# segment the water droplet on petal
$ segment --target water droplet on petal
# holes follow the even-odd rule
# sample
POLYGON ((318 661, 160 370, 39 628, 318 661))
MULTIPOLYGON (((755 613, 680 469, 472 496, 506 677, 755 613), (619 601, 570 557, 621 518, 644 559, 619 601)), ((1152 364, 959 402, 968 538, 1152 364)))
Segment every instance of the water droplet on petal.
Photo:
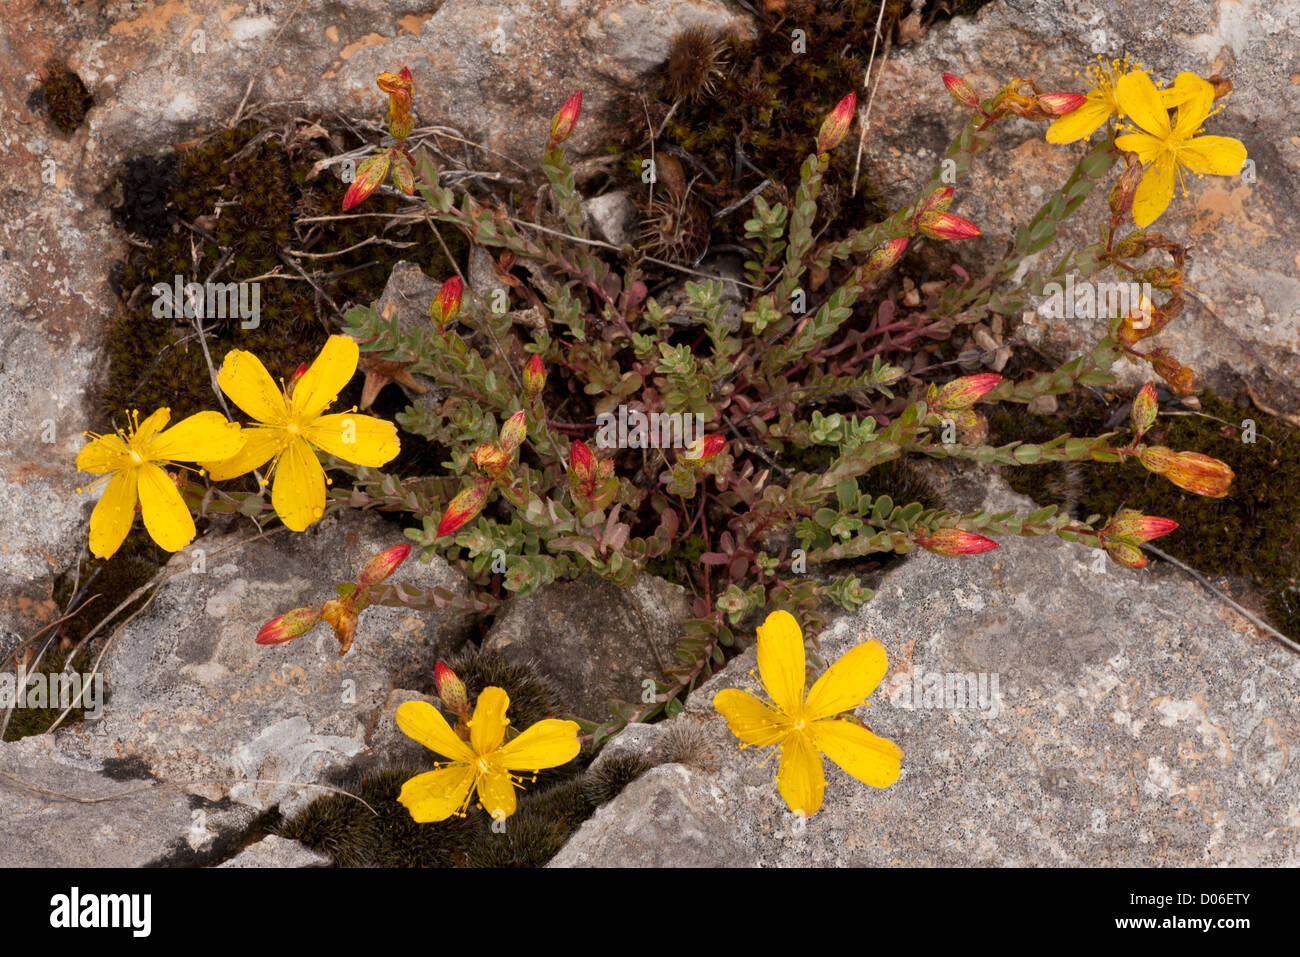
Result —
POLYGON ((323 509, 317 507, 313 509, 313 515, 316 519, 320 519, 323 514, 323 509))

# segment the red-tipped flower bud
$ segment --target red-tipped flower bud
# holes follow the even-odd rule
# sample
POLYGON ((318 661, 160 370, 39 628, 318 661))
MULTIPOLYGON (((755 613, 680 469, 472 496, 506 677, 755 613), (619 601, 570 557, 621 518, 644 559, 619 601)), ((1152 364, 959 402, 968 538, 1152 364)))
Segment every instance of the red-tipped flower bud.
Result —
POLYGON ((978 96, 971 86, 963 79, 953 74, 943 72, 942 79, 945 86, 952 97, 959 105, 974 110, 980 108, 980 101, 978 96))
POLYGON ((958 378, 941 387, 930 403, 932 411, 951 411, 969 408, 1000 384, 1003 377, 995 373, 988 373, 958 378))
POLYGON ((550 145, 555 146, 567 139, 575 127, 581 112, 582 100, 582 91, 578 90, 568 98, 562 106, 553 116, 550 126, 550 145))
POLYGON ((581 440, 573 440, 570 446, 570 472, 578 480, 584 482, 591 480, 594 476, 596 464, 595 457, 587 446, 581 440))
POLYGON ((1085 94, 1059 92, 1036 95, 1036 101, 1048 115, 1054 118, 1058 118, 1072 112, 1082 106, 1088 100, 1085 94))
POLYGON ((508 456, 518 449, 526 437, 526 412, 521 408, 515 413, 502 425, 499 435, 499 444, 503 452, 508 456))
POLYGON ((976 533, 957 528, 942 528, 929 533, 918 531, 913 539, 917 545, 929 551, 949 557, 984 553, 997 548, 997 542, 976 533))
POLYGON ((446 708, 458 716, 468 716, 470 712, 470 706, 466 686, 450 667, 438 660, 435 667, 435 685, 438 696, 446 708))
POLYGON ((879 276, 898 263, 907 247, 909 241, 907 237, 900 237, 886 242, 877 247, 869 254, 865 267, 864 272, 868 278, 879 276))
POLYGON ((342 205, 342 211, 348 211, 367 199, 385 181, 391 162, 391 152, 370 156, 359 164, 355 172, 355 178, 346 193, 342 205))
POLYGON ((301 607, 282 614, 263 625, 255 639, 257 644, 275 644, 289 641, 311 630, 322 619, 321 609, 316 607, 301 607))
POLYGON ((1158 414, 1158 399, 1154 383, 1147 382, 1139 391, 1132 402, 1130 420, 1133 428, 1139 438, 1153 426, 1158 414))
POLYGON ((452 277, 442 283, 430 306, 430 314, 436 326, 443 329, 454 320, 460 311, 463 293, 463 281, 458 277, 452 277))
POLYGON ((305 363, 300 363, 291 375, 285 386, 285 391, 288 396, 292 397, 293 391, 297 383, 308 370, 309 366, 305 363))
POLYGON ((931 210, 922 214, 917 221, 917 227, 925 235, 931 238, 945 240, 960 240, 981 236, 980 228, 970 221, 945 211, 931 210))
POLYGON ((364 588, 381 582, 388 578, 402 563, 409 555, 412 546, 408 544, 402 544, 388 548, 369 559, 363 567, 358 582, 359 587, 364 588))
POLYGON ((1098 534, 1104 540, 1114 540, 1125 541, 1135 544, 1141 544, 1170 533, 1178 527, 1178 523, 1163 517, 1145 515, 1135 509, 1121 509, 1098 534))
POLYGON ((534 354, 525 366, 522 375, 525 392, 531 398, 535 398, 543 391, 547 379, 545 366, 540 354, 534 354))
POLYGON ((476 483, 457 494, 450 503, 437 529, 437 537, 453 533, 479 514, 486 502, 491 486, 491 479, 479 478, 476 483))
POLYGON ((824 120, 817 138, 816 152, 820 157, 839 145, 847 134, 852 121, 856 104, 856 94, 850 93, 842 99, 824 120))

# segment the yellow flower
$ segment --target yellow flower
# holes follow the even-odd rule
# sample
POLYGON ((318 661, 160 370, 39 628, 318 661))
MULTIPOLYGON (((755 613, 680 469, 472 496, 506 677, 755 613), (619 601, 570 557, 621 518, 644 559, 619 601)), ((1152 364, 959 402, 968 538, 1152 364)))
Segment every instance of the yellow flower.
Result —
POLYGON ((173 480, 161 467, 178 462, 236 455, 245 441, 239 426, 215 411, 197 413, 163 431, 170 418, 169 408, 160 408, 141 423, 135 411, 126 430, 109 435, 85 434, 93 439, 76 456, 78 470, 108 476, 106 489, 92 513, 89 538, 90 549, 95 556, 106 559, 117 551, 133 524, 137 500, 149 535, 168 552, 182 549, 192 541, 196 532, 194 522, 173 480))
POLYGON ((577 722, 549 718, 535 724, 504 745, 509 695, 499 687, 486 687, 479 696, 469 726, 469 742, 462 740, 432 704, 416 701, 404 703, 396 711, 396 723, 405 734, 451 761, 434 771, 423 773, 405 782, 398 798, 418 823, 441 821, 455 814, 464 816, 472 796, 477 793, 480 805, 496 821, 514 814, 516 804, 514 790, 521 778, 511 772, 526 771, 535 775, 538 769, 555 767, 574 759, 580 751, 577 722))
POLYGON ((1115 143, 1121 149, 1136 153, 1147 170, 1137 188, 1132 209, 1134 223, 1141 228, 1148 226, 1166 210, 1178 185, 1187 193, 1183 178, 1184 169, 1197 174, 1232 175, 1239 173, 1247 157, 1245 146, 1234 138, 1219 136, 1197 136, 1214 100, 1214 86, 1193 74, 1180 74, 1172 88, 1179 98, 1175 122, 1171 125, 1167 109, 1167 100, 1145 74, 1134 73, 1119 79, 1115 93, 1124 112, 1133 122, 1126 133, 1116 137, 1115 143))
POLYGON ((322 415, 355 373, 359 356, 358 344, 348 336, 332 335, 315 361, 289 391, 277 388, 263 364, 251 353, 235 349, 226 355, 217 381, 227 396, 256 422, 243 430, 248 442, 234 458, 204 464, 214 480, 230 479, 273 461, 272 505, 286 526, 295 531, 303 531, 322 516, 326 500, 326 475, 316 455, 316 448, 352 464, 378 468, 389 461, 400 451, 395 426, 389 421, 353 412, 322 415))
MULTIPOLYGON (((1121 60, 1114 60, 1108 65, 1102 62, 1089 66, 1087 71, 1094 81, 1093 87, 1086 95, 1086 103, 1051 123, 1046 132, 1047 143, 1064 144, 1088 138, 1112 117, 1119 115, 1122 111, 1114 93, 1118 79, 1130 74, 1128 56, 1121 60)), ((1140 64, 1136 64, 1132 73, 1143 72, 1140 64)))
POLYGON ((718 693, 713 702, 734 734, 747 745, 764 746, 780 744, 780 762, 777 779, 779 792, 795 814, 811 815, 821 807, 825 781, 820 754, 824 754, 847 773, 870 786, 882 788, 892 784, 900 777, 902 752, 895 743, 879 737, 855 722, 834 717, 859 705, 881 681, 887 669, 885 650, 877 640, 855 646, 832 665, 813 685, 805 698, 805 654, 802 634, 794 617, 784 611, 775 611, 758 629, 757 660, 762 683, 775 705, 774 709, 747 692, 729 688, 718 693))

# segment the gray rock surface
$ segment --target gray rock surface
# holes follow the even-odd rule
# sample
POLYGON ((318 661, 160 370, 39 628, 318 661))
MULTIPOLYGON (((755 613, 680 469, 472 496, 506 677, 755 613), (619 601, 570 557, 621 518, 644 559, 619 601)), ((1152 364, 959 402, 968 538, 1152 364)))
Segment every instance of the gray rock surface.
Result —
MULTIPOLYGON (((160 587, 156 599, 118 634, 102 660, 107 698, 101 718, 59 728, 58 732, 0 746, 0 762, 39 753, 42 760, 23 762, 23 777, 34 787, 59 791, 74 767, 79 785, 97 784, 96 771, 126 763, 141 780, 167 783, 167 794, 148 799, 164 806, 179 801, 185 815, 160 815, 141 840, 137 865, 166 850, 165 838, 198 852, 228 830, 246 825, 256 813, 277 805, 288 816, 322 793, 312 785, 394 743, 396 730, 385 724, 394 693, 464 642, 464 624, 460 616, 374 606, 362 612, 354 645, 344 658, 327 624, 286 644, 264 647, 253 642, 261 624, 290 608, 327 599, 334 584, 354 579, 362 561, 401 539, 399 528, 373 515, 346 513, 289 539, 289 532, 249 542, 246 532, 206 537, 175 556, 169 567, 181 572, 160 587), (202 813, 202 834, 192 830, 191 804, 202 813), (203 572, 196 572, 197 550, 203 548, 203 572)), ((30 864, 90 863, 73 836, 109 810, 73 803, 46 817, 48 859, 31 856, 30 864)), ((389 579, 420 588, 444 587, 463 595, 468 587, 440 557, 421 565, 416 552, 389 579)))
POLYGON ((280 868, 329 867, 333 862, 328 855, 313 850, 296 841, 270 835, 243 850, 237 855, 219 866, 223 868, 280 868))
POLYGON ((182 789, 159 787, 155 781, 102 771, 95 762, 81 762, 61 752, 53 736, 42 735, 0 745, 0 820, 4 821, 5 839, 0 842, 0 867, 47 867, 55 865, 118 867, 140 866, 183 848, 194 850, 207 846, 212 838, 199 811, 182 789))
MULTIPOLYGON (((1083 70, 1100 54, 1108 61, 1127 53, 1167 81, 1184 70, 1230 78, 1234 88, 1222 111, 1208 119, 1205 132, 1240 138, 1254 162, 1255 183, 1232 177, 1190 177, 1188 197, 1178 195, 1152 228, 1190 246, 1188 309, 1155 339, 1217 388, 1230 390, 1244 375, 1263 400, 1284 411, 1300 411, 1300 392, 1292 385, 1300 375, 1300 265, 1294 237, 1300 234, 1300 202, 1293 187, 1300 175, 1300 143, 1293 120, 1300 94, 1296 81, 1300 8, 1295 2, 1191 0, 1162 8, 1155 18, 1149 4, 1126 0, 1097 4, 1077 0, 995 0, 973 16, 935 26, 921 41, 893 51, 874 99, 864 170, 896 204, 908 202, 936 167, 948 142, 967 118, 940 82, 943 71, 964 76, 985 98, 1017 76, 1034 79, 1043 90, 1087 91, 1083 70)), ((977 159, 970 177, 957 183, 953 211, 980 224, 984 238, 949 245, 977 269, 996 259, 1044 200, 1064 183, 1085 145, 1054 146, 1044 141, 1045 124, 1019 121, 1001 125, 997 144, 977 159)), ((1105 331, 1105 320, 1056 317, 1039 307, 1028 316, 1020 335, 1043 348, 1066 356, 1090 347, 1105 331)), ((1067 222, 1058 241, 1036 256, 1040 266, 1057 263, 1065 246, 1092 242, 1106 209, 1106 189, 1100 189, 1067 222)), ((1127 364, 1119 370, 1133 383, 1150 370, 1127 364)))
MULTIPOLYGON (((838 865, 1297 866, 1295 831, 1300 824, 1300 772, 1288 762, 1300 732, 1300 661, 1173 569, 1142 573, 1093 564, 1095 552, 1057 540, 1017 539, 986 555, 953 561, 922 552, 886 575, 873 601, 834 620, 820 638, 822 658, 832 662, 855 644, 875 637, 885 645, 891 666, 885 680, 856 714, 904 751, 902 778, 889 789, 873 790, 826 762, 828 783, 823 808, 801 830, 777 793, 775 753, 740 748, 711 702, 722 688, 758 689, 752 647, 691 696, 683 714, 648 734, 640 727, 631 750, 650 753, 675 724, 693 723, 718 761, 717 770, 663 764, 645 775, 583 825, 551 866, 838 865), (934 676, 985 675, 984 698, 975 693, 959 708, 954 684, 938 708, 934 676)), ((1005 490, 993 493, 984 507, 1028 507, 1027 501, 1005 490)))
POLYGON ((514 598, 499 613, 483 646, 511 657, 536 660, 542 673, 555 683, 565 704, 581 717, 604 720, 608 700, 639 701, 645 680, 657 678, 673 659, 681 622, 690 615, 690 603, 684 588, 649 575, 641 575, 634 586, 625 590, 591 574, 577 581, 546 584, 528 595, 514 598))

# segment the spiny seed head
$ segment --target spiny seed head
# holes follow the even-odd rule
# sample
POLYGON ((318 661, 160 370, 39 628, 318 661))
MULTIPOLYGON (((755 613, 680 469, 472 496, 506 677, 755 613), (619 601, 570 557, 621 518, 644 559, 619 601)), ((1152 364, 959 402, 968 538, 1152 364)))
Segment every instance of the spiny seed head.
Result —
POLYGON ((693 102, 705 95, 714 94, 716 80, 721 76, 727 64, 724 45, 713 32, 701 27, 693 27, 674 36, 667 64, 667 87, 671 98, 693 102))

